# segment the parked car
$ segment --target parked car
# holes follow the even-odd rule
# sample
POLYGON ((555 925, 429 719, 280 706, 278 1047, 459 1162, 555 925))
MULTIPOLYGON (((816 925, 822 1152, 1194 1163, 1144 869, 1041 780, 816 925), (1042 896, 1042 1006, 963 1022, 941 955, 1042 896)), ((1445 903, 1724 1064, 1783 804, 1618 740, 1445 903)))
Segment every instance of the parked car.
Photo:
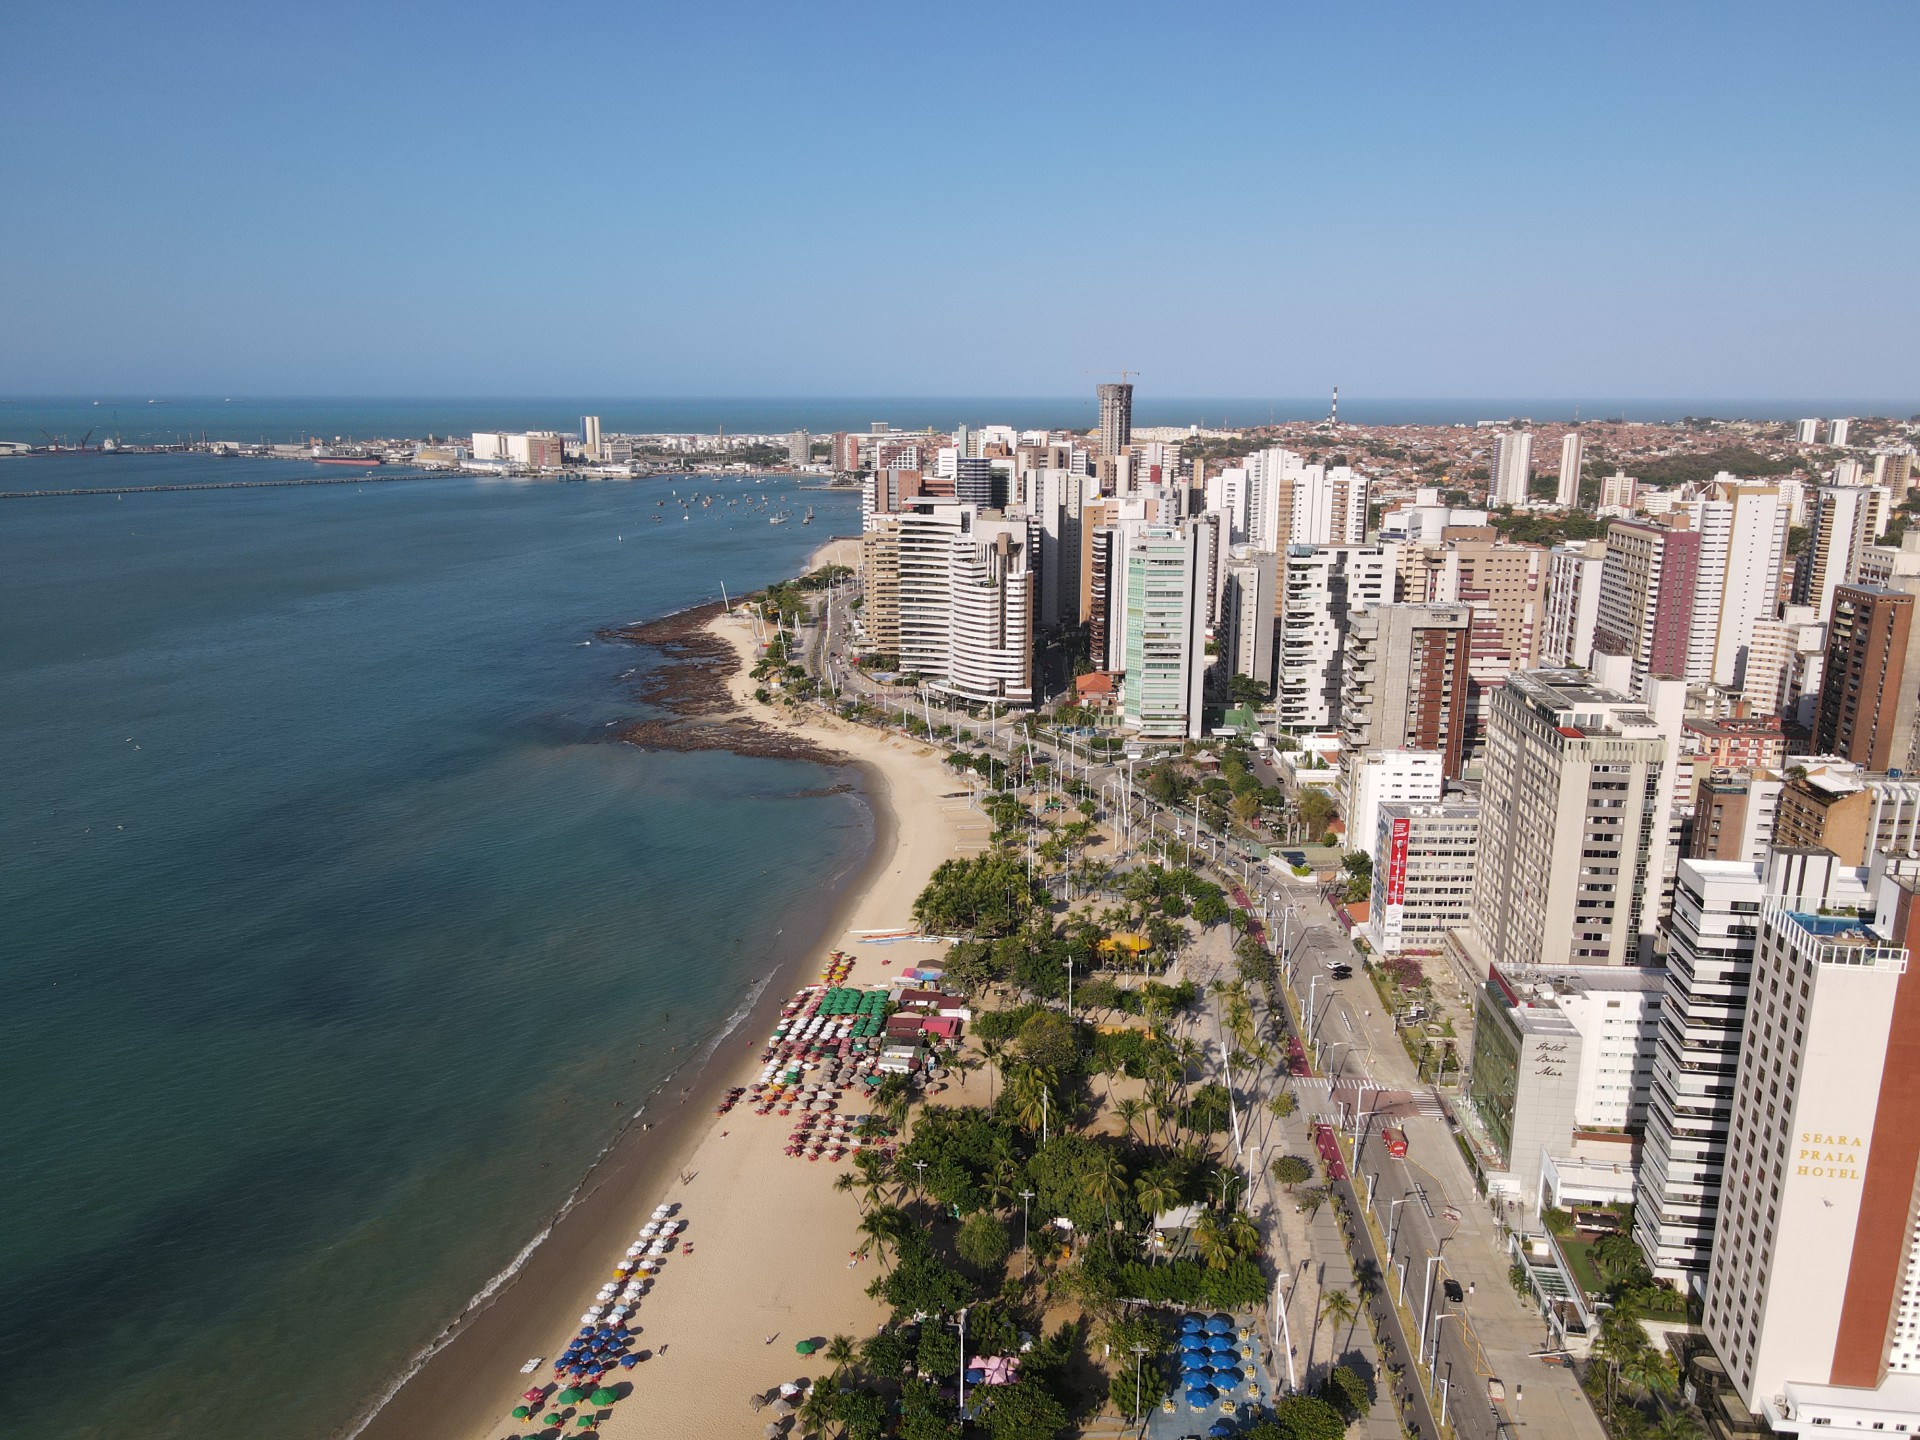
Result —
POLYGON ((1443 1282, 1443 1293, 1448 1301, 1455 1304, 1463 1303, 1465 1296, 1464 1289, 1458 1281, 1448 1276, 1443 1282))

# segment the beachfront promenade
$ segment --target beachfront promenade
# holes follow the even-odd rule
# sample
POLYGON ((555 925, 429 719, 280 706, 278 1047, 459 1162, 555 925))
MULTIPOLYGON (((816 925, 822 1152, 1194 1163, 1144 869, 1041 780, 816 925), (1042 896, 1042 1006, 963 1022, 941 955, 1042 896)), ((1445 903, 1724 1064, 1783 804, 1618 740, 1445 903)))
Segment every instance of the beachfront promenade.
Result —
MULTIPOLYGON (((1185 813, 1167 810, 1134 786, 1131 764, 945 709, 939 719, 975 745, 1038 755, 1106 797, 1125 798, 1129 829, 1112 812, 1102 816, 1125 858, 1144 836, 1182 840, 1193 863, 1225 882, 1244 884, 1269 916, 1288 910, 1282 979, 1289 1013, 1267 1015, 1270 1034, 1293 1030, 1314 1043, 1322 1078, 1299 1082, 1277 1074, 1233 1077, 1248 1122, 1277 1127, 1252 1134, 1255 1176, 1278 1154, 1315 1155, 1309 1126, 1318 1118, 1346 1128, 1343 1150, 1353 1177, 1333 1188, 1344 1196, 1355 1238, 1349 1246, 1332 1204, 1308 1216, 1271 1196, 1273 1181, 1263 1175, 1275 1271, 1294 1286, 1286 1307, 1298 1366, 1307 1369, 1300 1324, 1316 1325, 1321 1296, 1339 1288, 1357 1299, 1354 1251, 1380 1282, 1365 1303, 1405 1380, 1392 1381, 1365 1323, 1354 1328, 1352 1350, 1376 1379, 1378 1401, 1366 1424, 1371 1440, 1402 1434, 1404 1425, 1465 1440, 1502 1440, 1502 1432, 1532 1422, 1575 1440, 1603 1440, 1604 1433, 1570 1368, 1543 1364, 1545 1323, 1510 1287, 1504 1234, 1474 1184, 1438 1094, 1423 1085, 1317 883, 1275 873, 1185 813), (1286 1121, 1273 1122, 1265 1103, 1286 1083, 1294 1085, 1300 1106, 1286 1121), (1381 1134, 1384 1112, 1409 1138, 1406 1157, 1388 1156, 1381 1134), (1336 981, 1330 967, 1338 960, 1355 966, 1354 977, 1336 981), (1392 1406, 1395 1388, 1407 1391, 1404 1418, 1392 1406), (1464 1294, 1458 1305, 1444 1298, 1449 1278, 1464 1294)), ((915 706, 915 696, 892 696, 834 653, 824 636, 849 633, 842 616, 838 626, 812 625, 806 649, 810 669, 879 702, 915 706)), ((1234 977, 1230 929, 1222 925, 1202 935, 1182 962, 1184 974, 1199 980, 1234 977)), ((1315 1347, 1302 1387, 1318 1383, 1335 1358, 1315 1347)), ((1219 1017, 1212 1015, 1209 1060, 1219 1072, 1219 1017)))

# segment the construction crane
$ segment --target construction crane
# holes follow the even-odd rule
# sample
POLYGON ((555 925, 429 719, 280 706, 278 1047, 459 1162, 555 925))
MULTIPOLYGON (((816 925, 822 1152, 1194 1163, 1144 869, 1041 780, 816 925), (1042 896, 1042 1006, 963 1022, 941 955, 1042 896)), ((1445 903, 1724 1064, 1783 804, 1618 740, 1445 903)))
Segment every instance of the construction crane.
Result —
POLYGON ((1092 376, 1109 376, 1117 373, 1122 383, 1127 383, 1130 377, 1140 375, 1141 371, 1129 369, 1122 369, 1121 371, 1115 372, 1083 370, 1081 374, 1092 376))

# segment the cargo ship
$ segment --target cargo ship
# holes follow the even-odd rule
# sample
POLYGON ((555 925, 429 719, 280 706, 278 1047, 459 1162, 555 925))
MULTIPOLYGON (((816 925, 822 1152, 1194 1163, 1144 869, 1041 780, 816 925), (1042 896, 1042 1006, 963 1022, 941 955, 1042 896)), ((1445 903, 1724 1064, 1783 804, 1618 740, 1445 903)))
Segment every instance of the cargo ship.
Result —
POLYGON ((377 466, 385 463, 384 457, 379 455, 359 455, 343 452, 337 452, 325 446, 315 444, 309 457, 314 463, 363 466, 377 466))

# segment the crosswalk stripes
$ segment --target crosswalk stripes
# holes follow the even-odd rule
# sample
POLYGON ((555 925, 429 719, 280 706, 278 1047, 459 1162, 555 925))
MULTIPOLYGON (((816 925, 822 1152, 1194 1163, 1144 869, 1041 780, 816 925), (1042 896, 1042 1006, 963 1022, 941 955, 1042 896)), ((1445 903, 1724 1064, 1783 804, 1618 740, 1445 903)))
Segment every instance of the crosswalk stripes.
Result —
POLYGON ((1412 1101, 1418 1114, 1429 1118, 1446 1119, 1448 1114, 1444 1103, 1433 1089, 1428 1088, 1412 1093, 1412 1101))

